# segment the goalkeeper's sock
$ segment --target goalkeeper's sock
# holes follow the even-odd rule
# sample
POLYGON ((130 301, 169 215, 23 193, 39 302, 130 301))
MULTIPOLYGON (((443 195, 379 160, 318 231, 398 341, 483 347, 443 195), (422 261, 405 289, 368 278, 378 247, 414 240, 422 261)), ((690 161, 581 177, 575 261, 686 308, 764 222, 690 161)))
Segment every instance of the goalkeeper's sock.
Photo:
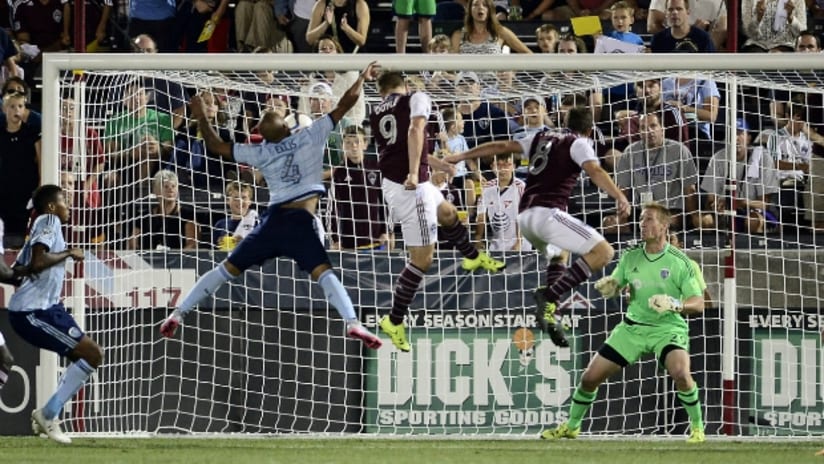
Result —
POLYGON ((84 359, 79 359, 67 368, 56 391, 43 408, 43 415, 48 420, 52 420, 57 417, 66 402, 73 397, 88 380, 94 370, 84 359))
POLYGON ((558 262, 552 262, 547 266, 546 273, 546 279, 547 287, 552 286, 557 280, 561 278, 567 270, 567 268, 565 264, 558 262))
POLYGON ((322 288, 327 300, 337 311, 344 321, 351 321, 357 319, 354 308, 349 295, 332 269, 327 269, 318 279, 318 283, 322 288))
POLYGON ((402 323, 408 311, 408 307, 411 303, 425 274, 425 272, 415 266, 411 263, 407 263, 397 280, 394 291, 393 300, 393 305, 389 315, 389 319, 393 324, 398 325, 402 323))
POLYGON ((568 427, 572 430, 576 430, 580 428, 583 419, 597 395, 597 389, 592 392, 587 392, 578 385, 572 397, 572 401, 569 414, 568 427))
POLYGON ((582 256, 580 257, 564 272, 562 276, 549 286, 547 288, 544 294, 549 302, 558 302, 561 296, 573 288, 586 280, 591 276, 592 272, 589 266, 582 256))
POLYGON ((468 229, 457 218, 456 221, 452 226, 442 226, 443 237, 460 252, 463 257, 470 259, 476 259, 480 253, 475 246, 470 242, 468 229))
POLYGON ((179 307, 177 309, 183 318, 195 306, 206 297, 210 296, 223 284, 233 277, 225 268, 222 263, 200 277, 196 282, 192 289, 187 293, 179 307))
POLYGON ((693 388, 685 392, 679 391, 677 392, 677 396, 687 412, 692 428, 703 430, 703 423, 701 403, 700 404, 698 385, 694 384, 693 388))

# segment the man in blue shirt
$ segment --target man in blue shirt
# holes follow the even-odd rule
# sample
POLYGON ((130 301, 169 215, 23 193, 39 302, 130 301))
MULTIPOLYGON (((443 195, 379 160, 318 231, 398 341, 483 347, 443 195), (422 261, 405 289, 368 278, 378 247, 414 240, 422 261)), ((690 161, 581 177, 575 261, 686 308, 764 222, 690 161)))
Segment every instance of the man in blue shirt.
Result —
POLYGON ((30 273, 10 299, 8 307, 10 324, 22 339, 39 348, 48 350, 70 359, 72 363, 65 371, 56 391, 43 408, 34 410, 31 415, 34 434, 43 433, 55 441, 65 444, 71 443, 71 439, 62 432, 57 417, 66 402, 82 388, 102 361, 103 353, 99 345, 84 333, 59 300, 65 277, 65 259, 83 260, 83 251, 75 248, 68 249, 60 227, 69 219, 69 210, 63 190, 57 185, 46 184, 38 188, 33 195, 34 208, 39 217, 34 221, 30 234, 16 260, 17 265, 28 266, 30 273))
POLYGON ((380 339, 363 327, 357 317, 348 294, 332 269, 326 250, 315 232, 315 214, 319 196, 325 193, 323 182, 323 156, 326 142, 335 125, 358 100, 364 80, 373 80, 379 67, 373 61, 361 74, 355 83, 343 94, 335 110, 293 135, 284 119, 273 112, 263 114, 259 127, 264 140, 263 144, 232 144, 222 141, 208 122, 202 100, 196 96, 191 99, 192 115, 203 129, 203 136, 208 150, 229 161, 244 163, 255 167, 261 171, 271 192, 267 216, 233 251, 224 262, 202 276, 171 315, 165 320, 160 329, 163 336, 172 337, 184 318, 204 297, 212 295, 219 286, 252 266, 280 256, 291 258, 322 287, 327 299, 337 310, 346 323, 346 335, 360 340, 369 348, 378 349, 381 345, 380 339))

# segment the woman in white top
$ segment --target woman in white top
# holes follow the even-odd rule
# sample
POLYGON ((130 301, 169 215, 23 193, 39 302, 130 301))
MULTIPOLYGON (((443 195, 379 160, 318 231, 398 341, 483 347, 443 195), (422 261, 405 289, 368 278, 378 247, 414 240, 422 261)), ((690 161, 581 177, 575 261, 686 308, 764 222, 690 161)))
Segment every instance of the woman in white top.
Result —
POLYGON ((466 11, 463 28, 454 32, 452 36, 452 52, 464 54, 500 54, 504 52, 504 45, 514 52, 523 53, 532 53, 509 28, 502 26, 495 15, 495 6, 492 0, 472 0, 466 11))

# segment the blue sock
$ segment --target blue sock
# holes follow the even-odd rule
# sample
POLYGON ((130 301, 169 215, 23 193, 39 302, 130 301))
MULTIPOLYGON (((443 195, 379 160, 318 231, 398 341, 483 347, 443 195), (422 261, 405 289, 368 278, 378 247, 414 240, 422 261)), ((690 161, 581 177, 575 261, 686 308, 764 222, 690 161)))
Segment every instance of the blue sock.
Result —
POLYGON ((333 270, 329 269, 318 278, 318 282, 324 291, 327 301, 333 305, 345 322, 357 319, 352 302, 347 292, 337 277, 333 270))
POLYGON ((73 397, 88 380, 94 370, 84 359, 80 359, 69 366, 66 370, 56 391, 43 408, 43 415, 48 420, 53 420, 60 412, 67 401, 73 397))
POLYGON ((229 280, 233 277, 225 268, 222 264, 206 273, 197 280, 193 288, 187 293, 177 310, 184 316, 195 306, 206 297, 211 296, 221 285, 229 280))

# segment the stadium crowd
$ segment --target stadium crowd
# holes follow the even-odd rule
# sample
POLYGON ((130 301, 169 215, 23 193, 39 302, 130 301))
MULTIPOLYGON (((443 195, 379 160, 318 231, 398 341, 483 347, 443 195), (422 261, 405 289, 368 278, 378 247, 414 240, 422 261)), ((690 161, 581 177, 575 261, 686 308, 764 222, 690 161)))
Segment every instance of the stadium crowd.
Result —
MULTIPOLYGON (((824 153, 824 104, 821 93, 757 90, 745 92, 739 118, 728 122, 721 107, 724 86, 701 76, 670 76, 606 87, 588 76, 589 89, 559 95, 504 96, 520 77, 518 73, 476 73, 455 71, 408 75, 408 89, 430 92, 437 107, 428 139, 434 158, 462 152, 488 140, 520 139, 545 129, 562 130, 565 113, 574 106, 589 106, 597 126, 594 140, 600 161, 635 205, 657 200, 675 211, 675 226, 683 231, 729 228, 728 217, 735 217, 737 228, 755 234, 800 233, 824 228, 822 157, 824 153), (724 137, 727 123, 736 126, 739 194, 733 204, 725 188, 726 171, 724 137)), ((139 78, 103 77, 97 88, 119 88, 118 94, 90 95, 90 101, 111 100, 83 117, 91 123, 76 128, 79 109, 68 93, 61 104, 61 183, 70 194, 74 241, 108 248, 157 249, 233 248, 259 221, 264 180, 256 170, 222 160, 207 150, 196 122, 189 115, 186 102, 196 92, 205 103, 207 116, 223 141, 259 143, 258 123, 266 111, 279 112, 295 131, 322 117, 357 77, 357 73, 318 72, 291 95, 275 92, 276 71, 256 73, 256 90, 202 89, 158 77, 139 78), (85 145, 85 166, 78 166, 79 143, 85 145)), ((386 37, 373 36, 376 21, 389 21, 387 12, 362 0, 203 0, 109 0, 86 2, 85 31, 74 35, 73 3, 56 0, 10 2, 7 24, 1 24, 3 113, 0 117, 0 196, 6 248, 20 247, 29 223, 29 196, 39 182, 41 124, 38 85, 41 52, 64 50, 158 53, 171 52, 308 53, 331 54, 382 51, 386 37)), ((395 1, 394 53, 405 53, 418 40, 423 53, 499 54, 504 53, 589 53, 604 46, 636 47, 638 53, 711 52, 736 49, 728 40, 725 0, 583 0, 439 1, 424 2, 395 1), (603 35, 576 35, 576 19, 595 16, 603 26, 603 35), (417 23, 418 38, 409 35, 413 19, 417 23), (524 23, 534 32, 524 36, 524 23)), ((324 176, 330 195, 320 224, 328 231, 330 248, 370 251, 401 247, 380 195, 381 179, 367 121, 372 105, 362 96, 328 139, 324 176)), ((511 154, 502 153, 489 160, 471 161, 434 173, 432 180, 455 206, 479 248, 500 251, 525 249, 514 221, 527 167, 514 164, 511 154)), ((741 52, 821 53, 821 37, 810 28, 824 13, 819 2, 793 0, 741 1, 741 52)), ((629 233, 637 217, 603 212, 594 189, 584 181, 570 209, 603 233, 629 233)), ((586 76, 571 73, 554 78, 576 80, 586 76)))

